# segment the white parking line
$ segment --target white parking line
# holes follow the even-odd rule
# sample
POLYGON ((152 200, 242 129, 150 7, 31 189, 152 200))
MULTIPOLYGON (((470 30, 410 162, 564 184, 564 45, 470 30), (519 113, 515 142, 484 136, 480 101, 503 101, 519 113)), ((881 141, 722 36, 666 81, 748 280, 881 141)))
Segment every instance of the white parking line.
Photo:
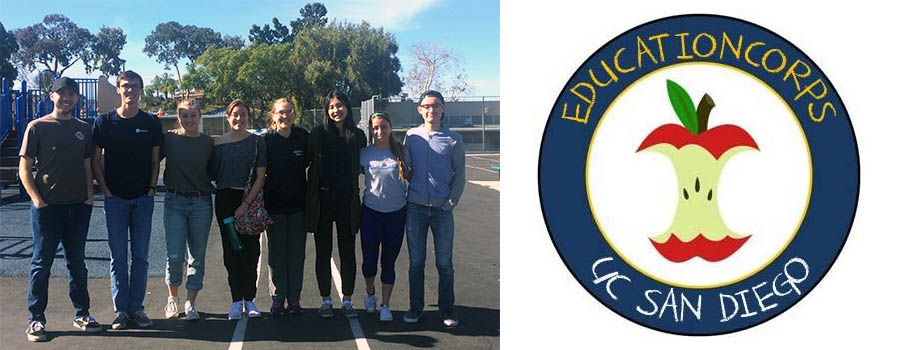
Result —
POLYGON ((483 160, 499 163, 500 163, 500 160, 498 159, 494 159, 486 158, 475 156, 470 156, 470 158, 478 159, 483 160))
MULTIPOLYGON (((231 342, 228 349, 231 350, 241 350, 243 345, 243 341, 246 331, 249 316, 243 314, 242 317, 238 322, 235 328, 231 342)), ((260 278, 260 273, 262 266, 262 259, 258 259, 257 268, 257 278, 256 282, 257 288, 259 288, 260 278)), ((262 234, 260 238, 261 240, 261 246, 267 245, 267 238, 266 234, 262 234)))
POLYGON ((466 165, 467 168, 472 168, 476 169, 493 173, 499 174, 499 172, 497 171, 485 168, 478 167, 469 165, 466 165))
POLYGON ((243 341, 247 325, 248 317, 242 317, 238 322, 235 328, 232 340, 228 349, 231 350, 242 350, 243 341))
MULTIPOLYGON (((367 341, 359 323, 358 318, 347 318, 349 322, 353 336, 354 336, 358 349, 363 350, 370 350, 367 341)), ((337 267, 333 257, 331 259, 331 266, 333 279, 339 296, 339 300, 343 300, 343 293, 342 295, 340 272, 337 267)))

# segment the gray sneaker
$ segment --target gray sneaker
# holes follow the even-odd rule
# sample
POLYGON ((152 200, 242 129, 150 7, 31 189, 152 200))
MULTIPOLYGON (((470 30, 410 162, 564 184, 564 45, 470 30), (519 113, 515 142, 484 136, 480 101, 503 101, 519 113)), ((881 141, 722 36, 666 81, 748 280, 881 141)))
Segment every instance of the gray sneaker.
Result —
POLYGON ((358 312, 353 307, 352 303, 349 301, 343 301, 342 304, 342 310, 346 318, 357 318, 358 316, 358 312))
POLYGON ((376 310, 377 298, 375 294, 376 293, 370 294, 366 293, 365 295, 364 304, 367 312, 370 313, 374 313, 376 310))
POLYGON ((388 306, 389 305, 382 305, 380 309, 380 320, 384 322, 389 322, 393 320, 392 313, 388 306))
POLYGON ((149 327, 153 324, 152 320, 148 317, 144 311, 137 311, 132 314, 132 318, 135 322, 140 328, 145 328, 149 327))
POLYGON ((321 307, 320 306, 319 313, 320 317, 325 318, 329 318, 333 317, 333 307, 332 302, 328 301, 324 302, 321 307))
POLYGON ((86 332, 91 333, 98 332, 102 330, 101 326, 92 316, 89 315, 75 318, 73 322, 73 326, 86 332))
POLYGON ((114 330, 118 330, 127 328, 127 325, 129 318, 128 314, 123 312, 118 312, 116 317, 112 322, 110 327, 114 330))
POLYGON ((46 341, 46 335, 44 323, 39 321, 32 321, 29 325, 25 332, 28 341, 35 342, 39 342, 46 341))

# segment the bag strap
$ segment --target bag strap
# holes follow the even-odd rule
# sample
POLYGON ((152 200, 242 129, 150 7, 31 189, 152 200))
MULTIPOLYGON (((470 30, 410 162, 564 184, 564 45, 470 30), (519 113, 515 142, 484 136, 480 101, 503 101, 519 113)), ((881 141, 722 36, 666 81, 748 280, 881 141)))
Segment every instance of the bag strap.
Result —
MULTIPOLYGON (((258 148, 259 138, 255 138, 253 163, 251 167, 248 175, 247 182, 245 188, 249 189, 251 185, 251 180, 252 176, 257 164, 258 152, 258 148)), ((251 133, 250 137, 254 137, 254 134, 251 133)))

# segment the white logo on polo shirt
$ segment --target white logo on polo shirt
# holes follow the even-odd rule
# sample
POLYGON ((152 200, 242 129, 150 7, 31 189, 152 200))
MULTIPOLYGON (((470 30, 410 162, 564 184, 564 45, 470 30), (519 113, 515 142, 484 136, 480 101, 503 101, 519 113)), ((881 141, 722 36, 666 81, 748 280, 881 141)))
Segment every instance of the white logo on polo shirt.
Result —
POLYGON ((84 134, 80 131, 76 131, 74 135, 78 140, 84 140, 84 134))

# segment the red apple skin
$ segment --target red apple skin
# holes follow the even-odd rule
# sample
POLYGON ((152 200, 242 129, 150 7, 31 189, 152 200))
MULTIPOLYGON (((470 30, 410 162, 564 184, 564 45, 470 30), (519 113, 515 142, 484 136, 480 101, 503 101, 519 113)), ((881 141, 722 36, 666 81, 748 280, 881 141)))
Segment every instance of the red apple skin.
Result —
POLYGON ((650 239, 651 242, 659 253, 668 260, 677 263, 686 261, 696 256, 708 261, 713 262, 720 261, 730 256, 740 248, 747 240, 750 236, 739 238, 725 237, 719 241, 710 241, 701 234, 687 242, 681 241, 675 234, 671 234, 665 243, 658 243, 650 239))
POLYGON ((638 148, 637 152, 649 147, 658 144, 670 144, 679 149, 689 144, 695 144, 707 150, 717 160, 726 152, 730 149, 735 147, 744 146, 750 147, 758 150, 758 146, 750 135, 740 127, 729 124, 720 125, 699 134, 694 134, 682 126, 675 124, 665 124, 652 131, 645 139, 638 148))

